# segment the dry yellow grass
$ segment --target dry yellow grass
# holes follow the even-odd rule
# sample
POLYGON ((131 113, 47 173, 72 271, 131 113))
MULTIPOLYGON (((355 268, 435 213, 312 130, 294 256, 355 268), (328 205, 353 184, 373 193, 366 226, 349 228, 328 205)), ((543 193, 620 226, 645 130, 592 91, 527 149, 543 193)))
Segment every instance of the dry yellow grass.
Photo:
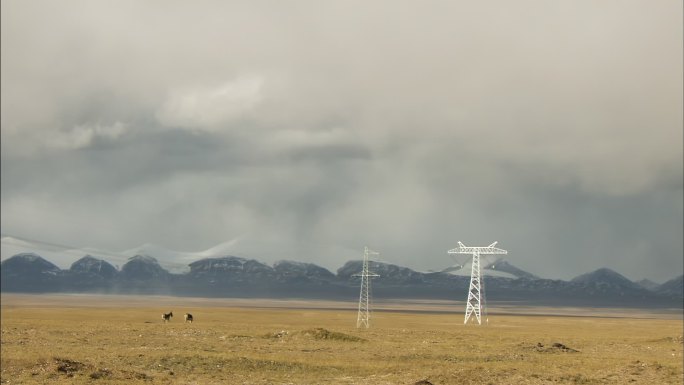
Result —
POLYGON ((173 299, 125 302, 92 296, 66 298, 34 297, 35 302, 3 294, 1 384, 344 384, 414 384, 422 379, 434 384, 546 384, 550 383, 623 384, 680 384, 684 381, 682 358, 682 319, 601 318, 505 315, 492 316, 488 327, 464 326, 460 314, 433 314, 398 312, 375 312, 370 330, 355 329, 355 310, 311 310, 232 307, 180 299, 177 306, 171 306, 173 299), (161 313, 173 310, 175 318, 168 324, 161 323, 161 313), (183 312, 190 312, 196 317, 193 324, 183 324, 183 312), (552 346, 557 341, 579 352, 565 352, 552 346))

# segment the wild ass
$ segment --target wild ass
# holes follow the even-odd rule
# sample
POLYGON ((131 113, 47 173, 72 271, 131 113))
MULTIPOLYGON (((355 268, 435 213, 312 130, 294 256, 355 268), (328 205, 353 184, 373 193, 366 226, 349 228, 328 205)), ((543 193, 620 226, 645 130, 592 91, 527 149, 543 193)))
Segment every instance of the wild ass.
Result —
POLYGON ((167 313, 163 313, 162 315, 162 319, 165 323, 170 321, 173 316, 173 313, 171 312, 167 313))
POLYGON ((188 313, 185 313, 184 316, 185 322, 193 323, 191 322, 193 322, 193 318, 192 314, 188 313))

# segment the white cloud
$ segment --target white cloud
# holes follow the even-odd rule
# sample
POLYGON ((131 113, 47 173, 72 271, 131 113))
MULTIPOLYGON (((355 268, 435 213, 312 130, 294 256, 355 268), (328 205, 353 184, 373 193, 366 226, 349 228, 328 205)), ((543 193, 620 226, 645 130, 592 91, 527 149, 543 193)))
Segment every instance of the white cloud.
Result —
POLYGON ((43 143, 44 147, 62 149, 76 149, 88 147, 92 144, 94 139, 99 137, 113 140, 119 138, 128 131, 128 127, 124 124, 118 121, 111 125, 103 125, 99 123, 91 124, 77 125, 70 130, 65 132, 53 132, 47 136, 47 140, 43 143))
POLYGON ((156 114, 158 120, 164 125, 170 127, 180 127, 193 130, 212 131, 219 131, 224 124, 241 117, 250 112, 262 99, 262 87, 265 79, 251 75, 250 77, 239 77, 231 81, 218 86, 210 87, 192 87, 177 89, 169 93, 166 100, 156 114))
POLYGON ((8 156, 20 155, 27 156, 45 150, 75 150, 90 147, 97 139, 112 140, 118 139, 129 131, 129 125, 117 121, 108 125, 100 123, 91 123, 75 125, 69 129, 47 128, 38 128, 34 129, 26 128, 11 130, 3 130, 3 153, 8 156))

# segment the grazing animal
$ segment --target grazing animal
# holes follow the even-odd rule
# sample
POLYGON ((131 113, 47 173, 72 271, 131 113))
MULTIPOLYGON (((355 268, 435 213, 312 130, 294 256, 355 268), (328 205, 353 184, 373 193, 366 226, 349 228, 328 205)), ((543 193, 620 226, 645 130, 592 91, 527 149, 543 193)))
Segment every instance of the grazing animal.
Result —
POLYGON ((191 322, 193 322, 193 318, 192 314, 188 313, 187 312, 184 316, 185 322, 193 323, 191 322))
POLYGON ((173 313, 171 312, 167 313, 163 313, 162 315, 162 318, 163 322, 169 322, 173 316, 173 313))

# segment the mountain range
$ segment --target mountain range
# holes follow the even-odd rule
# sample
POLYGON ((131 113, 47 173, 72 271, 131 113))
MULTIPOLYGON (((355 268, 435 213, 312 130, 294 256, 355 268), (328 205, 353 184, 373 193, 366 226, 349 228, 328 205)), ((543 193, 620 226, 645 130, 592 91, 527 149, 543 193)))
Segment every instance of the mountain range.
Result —
MULTIPOLYGON (((46 293, 51 292, 134 294, 158 294, 184 296, 351 299, 358 296, 359 278, 354 275, 362 271, 362 260, 348 261, 334 273, 315 264, 292 261, 279 261, 270 266, 257 260, 231 256, 202 258, 188 264, 188 271, 181 273, 173 273, 162 267, 156 258, 148 255, 136 255, 128 259, 119 269, 103 259, 89 254, 73 263, 69 269, 62 269, 35 253, 19 253, 0 263, 1 291, 6 292, 46 293)), ((516 267, 505 260, 500 259, 483 265, 485 292, 489 301, 517 301, 531 304, 550 305, 586 305, 654 307, 682 307, 684 288, 682 275, 660 285, 653 283, 633 282, 615 271, 604 268, 576 277, 569 281, 544 279, 516 267)), ((370 269, 380 276, 372 279, 373 296, 383 298, 464 299, 469 285, 470 265, 457 266, 438 272, 419 272, 394 264, 371 261, 370 269)))

